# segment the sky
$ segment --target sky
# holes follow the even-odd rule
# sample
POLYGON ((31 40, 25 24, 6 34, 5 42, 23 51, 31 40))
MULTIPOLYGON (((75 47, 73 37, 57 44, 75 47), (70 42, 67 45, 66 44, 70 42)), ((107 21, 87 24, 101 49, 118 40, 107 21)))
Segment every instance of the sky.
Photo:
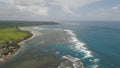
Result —
POLYGON ((0 20, 35 20, 39 21, 54 20, 68 20, 86 21, 92 20, 92 21, 96 20, 103 21, 120 21, 120 0, 0 0, 0 20))

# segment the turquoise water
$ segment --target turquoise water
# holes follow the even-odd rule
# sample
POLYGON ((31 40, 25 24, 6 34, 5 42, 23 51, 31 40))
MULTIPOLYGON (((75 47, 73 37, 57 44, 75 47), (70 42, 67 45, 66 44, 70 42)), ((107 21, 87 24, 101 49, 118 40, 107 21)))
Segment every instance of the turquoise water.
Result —
MULTIPOLYGON (((30 31, 31 30, 37 31, 43 34, 39 36, 38 36, 27 42, 25 44, 23 49, 21 49, 20 53, 10 60, 2 64, 0 64, 0 68, 57 68, 61 62, 61 58, 64 58, 64 56, 72 56, 68 58, 70 59, 72 57, 71 61, 72 60, 76 60, 76 58, 81 60, 83 63, 85 68, 120 68, 120 22, 105 22, 101 21, 87 22, 77 22, 71 21, 73 22, 67 21, 62 22, 64 21, 58 23, 62 23, 58 25, 48 25, 42 26, 30 27, 30 31), (34 29, 37 28, 39 29, 34 29), (43 28, 45 29, 40 29, 43 28), (57 51, 57 56, 56 54, 57 51), (52 63, 54 64, 51 64, 52 63)), ((70 63, 72 67, 73 64, 70 63)), ((75 68, 79 68, 81 67, 77 67, 75 68)), ((63 68, 62 66, 61 68, 63 68)))
POLYGON ((85 68, 98 68, 96 67, 101 68, 119 68, 120 66, 120 22, 106 22, 100 21, 102 22, 97 22, 93 21, 95 22, 59 22, 63 24, 56 26, 57 25, 51 26, 43 26, 42 28, 60 29, 68 29, 73 31, 76 35, 76 36, 80 41, 85 43, 86 44, 86 48, 88 48, 88 50, 92 52, 93 57, 83 58, 83 56, 81 52, 77 51, 75 51, 68 46, 55 46, 53 47, 57 50, 56 51, 60 52, 59 56, 67 55, 71 55, 72 57, 76 57, 81 59, 83 61, 85 68))

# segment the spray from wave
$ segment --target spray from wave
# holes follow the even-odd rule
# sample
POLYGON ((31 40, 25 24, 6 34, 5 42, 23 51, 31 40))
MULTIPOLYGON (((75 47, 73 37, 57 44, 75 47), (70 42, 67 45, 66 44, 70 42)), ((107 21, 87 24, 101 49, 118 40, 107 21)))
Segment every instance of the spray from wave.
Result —
MULTIPOLYGON (((66 31, 70 36, 71 34, 69 41, 71 44, 72 42, 72 48, 77 51, 84 53, 84 57, 81 59, 89 58, 90 58, 94 57, 91 51, 90 52, 86 46, 85 47, 86 44, 82 42, 80 42, 76 36, 77 35, 72 32, 74 31, 68 30, 63 30, 66 31)), ((92 60, 89 59, 90 62, 93 62, 94 64, 89 66, 89 68, 98 68, 99 67, 96 63, 100 60, 96 58, 94 59, 90 59, 92 60)), ((67 60, 70 60, 70 58, 72 59, 74 58, 72 58, 69 56, 69 59, 67 60)), ((83 68, 81 67, 73 67, 76 68, 83 68)), ((76 60, 76 59, 75 57, 74 60, 76 60)), ((79 58, 79 60, 80 60, 80 59, 79 58)))
POLYGON ((68 41, 70 42, 74 45, 72 46, 75 50, 83 52, 85 54, 84 58, 93 57, 92 53, 90 53, 92 52, 88 50, 85 46, 87 44, 84 43, 79 41, 74 33, 70 30, 63 30, 65 31, 69 32, 67 33, 71 35, 71 39, 68 41))
POLYGON ((66 61, 61 63, 58 67, 59 68, 83 68, 83 64, 79 58, 75 58, 69 55, 68 56, 64 56, 61 58, 66 59, 66 61))
MULTIPOLYGON (((76 38, 76 34, 73 33, 73 31, 65 29, 52 29, 44 28, 34 27, 34 29, 40 29, 44 30, 42 29, 47 30, 58 30, 67 32, 70 36, 69 42, 72 44, 71 49, 72 49, 78 52, 82 52, 84 54, 83 58, 80 58, 82 59, 94 57, 91 51, 89 50, 88 49, 85 45, 87 44, 84 43, 79 41, 77 37, 76 38)), ((69 55, 65 55, 67 56, 63 56, 62 58, 67 60, 65 62, 61 62, 61 64, 57 67, 60 68, 71 68, 72 65, 72 68, 83 68, 83 65, 80 59, 79 58, 73 57, 69 55)), ((89 59, 90 62, 96 63, 100 60, 96 58, 94 59, 89 59)), ((98 65, 96 64, 92 64, 94 65, 90 65, 89 68, 98 68, 98 65)))

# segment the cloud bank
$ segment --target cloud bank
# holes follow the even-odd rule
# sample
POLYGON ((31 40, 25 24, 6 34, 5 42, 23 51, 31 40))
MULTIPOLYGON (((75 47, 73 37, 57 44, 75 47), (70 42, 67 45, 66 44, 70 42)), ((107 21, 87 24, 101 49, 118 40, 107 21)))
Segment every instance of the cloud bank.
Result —
POLYGON ((76 9, 77 11, 78 12, 82 11, 80 9, 84 7, 86 7, 92 4, 98 3, 104 0, 0 0, 0 18, 3 19, 12 19, 10 18, 17 19, 15 18, 20 19, 30 19, 28 18, 32 19, 36 18, 39 19, 43 18, 50 19, 50 18, 57 19, 64 18, 65 20, 67 16, 68 19, 73 18, 77 18, 77 19, 81 18, 82 20, 82 17, 87 19, 88 17, 92 18, 90 17, 97 17, 99 18, 105 16, 103 17, 113 16, 117 16, 115 15, 119 16, 118 14, 120 11, 119 6, 114 6, 110 8, 106 9, 94 9, 93 11, 84 13, 80 13, 76 13, 76 9))

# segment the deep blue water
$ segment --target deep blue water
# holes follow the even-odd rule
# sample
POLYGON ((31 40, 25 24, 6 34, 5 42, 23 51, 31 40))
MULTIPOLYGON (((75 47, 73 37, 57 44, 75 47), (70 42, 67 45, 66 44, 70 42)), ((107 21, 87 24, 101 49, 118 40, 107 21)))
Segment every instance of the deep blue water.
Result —
POLYGON ((120 22, 108 21, 104 22, 106 21, 95 21, 81 22, 77 22, 71 21, 73 22, 65 21, 67 22, 63 21, 65 22, 58 22, 62 24, 58 25, 48 26, 43 26, 41 27, 46 28, 63 29, 68 29, 73 31, 76 35, 78 39, 82 42, 86 43, 86 47, 91 51, 94 57, 91 58, 82 59, 82 54, 83 53, 81 53, 77 51, 72 50, 69 46, 56 46, 58 45, 53 46, 56 51, 60 52, 59 57, 63 56, 64 55, 71 55, 71 56, 80 58, 83 61, 85 68, 90 68, 90 65, 96 64, 99 65, 99 68, 120 68, 120 22), (95 58, 99 59, 99 61, 95 63, 92 63, 88 60, 92 59, 96 59, 95 58))

